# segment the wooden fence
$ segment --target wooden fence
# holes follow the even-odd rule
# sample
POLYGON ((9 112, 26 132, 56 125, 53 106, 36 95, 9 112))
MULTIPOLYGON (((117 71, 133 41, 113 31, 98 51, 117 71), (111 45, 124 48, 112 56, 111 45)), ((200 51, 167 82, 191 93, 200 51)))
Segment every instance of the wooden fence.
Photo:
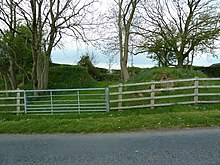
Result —
POLYGON ((190 79, 173 80, 163 81, 157 81, 141 83, 112 85, 108 88, 68 89, 60 89, 39 91, 29 90, 0 91, 0 113, 49 113, 76 112, 99 111, 119 110, 141 108, 150 108, 185 104, 220 103, 220 78, 194 78, 190 79), (36 97, 34 93, 39 93, 36 97))
POLYGON ((18 113, 16 114, 24 112, 24 90, 19 90, 19 89, 17 90, 12 90, 4 91, 0 91, 0 113, 18 113))
POLYGON ((125 84, 113 85, 109 86, 110 94, 110 104, 111 110, 119 110, 141 108, 150 108, 183 104, 189 104, 212 103, 220 103, 220 78, 194 78, 190 79, 173 80, 163 81, 157 81, 141 83, 129 84, 125 84))

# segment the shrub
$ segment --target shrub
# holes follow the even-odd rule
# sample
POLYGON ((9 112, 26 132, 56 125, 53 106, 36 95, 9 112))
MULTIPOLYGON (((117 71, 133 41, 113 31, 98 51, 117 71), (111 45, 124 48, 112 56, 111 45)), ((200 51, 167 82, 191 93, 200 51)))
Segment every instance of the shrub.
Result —
MULTIPOLYGON (((206 75, 200 71, 191 70, 182 68, 178 68, 162 67, 157 67, 159 68, 154 67, 156 68, 145 69, 132 79, 132 83, 144 82, 148 82, 153 80, 156 81, 176 79, 184 79, 198 77, 206 77, 206 75)), ((131 81, 130 79, 129 81, 131 81)))
POLYGON ((208 76, 209 77, 220 77, 220 66, 216 65, 218 66, 213 65, 215 66, 207 67, 195 67, 194 70, 198 70, 202 72, 208 76))
POLYGON ((92 60, 91 60, 89 55, 83 55, 78 63, 78 65, 85 67, 88 69, 88 73, 96 80, 100 80, 101 78, 100 79, 100 74, 99 70, 97 70, 95 66, 92 64, 92 60))
POLYGON ((63 65, 65 66, 60 65, 62 66, 51 67, 49 73, 49 85, 48 85, 50 89, 59 88, 63 89, 64 88, 81 88, 86 87, 84 88, 90 87, 94 87, 95 83, 95 81, 88 73, 88 72, 87 68, 80 66, 71 66, 63 65))

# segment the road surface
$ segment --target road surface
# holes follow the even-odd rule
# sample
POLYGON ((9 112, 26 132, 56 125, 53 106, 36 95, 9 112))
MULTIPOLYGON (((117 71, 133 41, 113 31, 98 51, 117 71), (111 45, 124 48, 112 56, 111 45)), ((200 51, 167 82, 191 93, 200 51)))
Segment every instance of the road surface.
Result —
POLYGON ((220 165, 220 128, 211 128, 207 129, 196 129, 172 131, 154 131, 131 133, 94 134, 89 134, 85 135, 81 134, 42 135, 0 135, 0 165, 70 165, 128 165, 205 165, 220 165))

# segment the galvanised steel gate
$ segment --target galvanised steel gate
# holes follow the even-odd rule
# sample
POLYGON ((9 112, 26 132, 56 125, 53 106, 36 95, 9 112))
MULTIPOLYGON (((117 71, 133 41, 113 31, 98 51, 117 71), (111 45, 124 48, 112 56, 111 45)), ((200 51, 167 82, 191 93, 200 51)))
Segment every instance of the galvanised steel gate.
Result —
POLYGON ((108 88, 89 88, 85 89, 64 89, 42 90, 25 90, 24 93, 24 106, 25 104, 24 110, 26 114, 29 113, 49 113, 54 114, 52 113, 80 112, 99 111, 109 111, 109 92, 108 88))
POLYGON ((52 113, 79 112, 100 112, 104 111, 107 112, 110 110, 109 103, 109 88, 84 88, 82 89, 63 89, 41 90, 24 90, 4 91, 0 91, 0 113, 23 113, 28 114, 33 113, 37 114, 46 113, 54 114, 52 113))

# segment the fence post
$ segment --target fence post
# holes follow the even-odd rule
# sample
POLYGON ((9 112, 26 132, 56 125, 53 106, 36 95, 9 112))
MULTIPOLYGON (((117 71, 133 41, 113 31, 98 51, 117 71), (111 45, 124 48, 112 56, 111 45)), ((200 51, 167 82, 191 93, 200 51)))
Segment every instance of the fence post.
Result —
POLYGON ((106 102, 106 112, 109 112, 110 110, 110 103, 109 92, 109 88, 105 88, 106 102))
POLYGON ((119 99, 118 106, 119 111, 120 110, 122 106, 122 101, 119 100, 122 100, 122 93, 123 89, 122 91, 123 84, 121 82, 118 87, 118 101, 119 99))
POLYGON ((16 111, 18 115, 20 112, 20 98, 21 94, 19 90, 21 89, 17 88, 16 97, 16 105, 17 103, 16 111))
POLYGON ((24 91, 24 111, 26 115, 27 113, 27 97, 25 89, 24 91))
POLYGON ((77 93, 78 99, 78 111, 80 114, 80 93, 78 89, 77 93))
POLYGON ((199 82, 198 77, 195 77, 194 88, 194 103, 197 104, 198 102, 198 97, 199 91, 198 86, 199 88, 199 82))
POLYGON ((155 94, 155 90, 154 92, 155 88, 155 84, 156 83, 152 82, 151 87, 151 109, 154 109, 155 99, 154 101, 155 94))
POLYGON ((51 114, 53 114, 53 95, 51 90, 50 93, 50 97, 51 101, 50 99, 51 103, 51 114))

